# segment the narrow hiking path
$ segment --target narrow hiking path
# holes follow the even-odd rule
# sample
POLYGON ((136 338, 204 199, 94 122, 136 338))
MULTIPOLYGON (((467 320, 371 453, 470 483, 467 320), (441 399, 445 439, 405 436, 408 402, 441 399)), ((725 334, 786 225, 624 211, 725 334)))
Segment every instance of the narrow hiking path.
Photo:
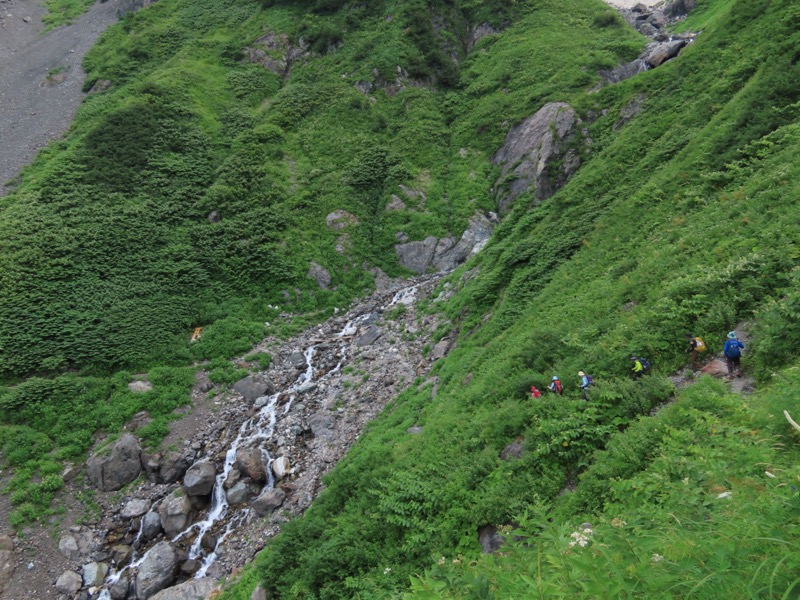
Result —
POLYGON ((37 152, 53 140, 61 137, 71 123, 77 108, 85 95, 81 90, 86 76, 81 67, 83 58, 102 32, 117 20, 118 14, 126 5, 125 0, 109 0, 97 3, 73 24, 59 27, 45 33, 42 19, 47 13, 43 0, 5 0, 0 7, 0 147, 2 151, 0 162, 0 197, 12 191, 9 183, 34 159, 37 152))

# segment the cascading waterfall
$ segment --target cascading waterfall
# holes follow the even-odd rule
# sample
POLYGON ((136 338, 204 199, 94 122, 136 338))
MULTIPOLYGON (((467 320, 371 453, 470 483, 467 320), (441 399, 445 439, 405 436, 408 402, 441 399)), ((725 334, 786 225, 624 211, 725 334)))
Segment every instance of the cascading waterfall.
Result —
MULTIPOLYGON (((306 363, 306 368, 291 385, 282 391, 269 396, 267 401, 255 416, 242 423, 235 439, 227 450, 222 471, 216 475, 207 516, 201 521, 195 522, 170 540, 174 543, 194 533, 195 538, 189 551, 189 559, 200 559, 201 565, 193 577, 198 578, 204 577, 218 557, 218 551, 225 538, 245 520, 250 512, 250 508, 241 508, 228 522, 223 532, 218 536, 213 550, 204 552, 202 541, 205 534, 213 529, 215 525, 228 516, 229 506, 224 484, 233 468, 240 447, 254 447, 260 449, 265 468, 267 480, 260 493, 264 493, 274 487, 275 481, 271 467, 273 459, 265 448, 267 442, 272 439, 277 419, 277 410, 279 398, 289 396, 283 407, 283 414, 288 413, 294 400, 314 379, 317 373, 313 363, 316 345, 310 345, 303 353, 306 363)), ((372 315, 367 313, 348 321, 335 337, 341 340, 339 348, 342 357, 335 366, 317 381, 324 381, 341 370, 347 358, 347 346, 343 339, 355 335, 361 326, 372 315)), ((106 580, 106 589, 102 590, 98 600, 112 600, 107 588, 117 582, 125 572, 139 567, 147 557, 147 552, 138 558, 135 552, 130 563, 119 571, 111 574, 106 580)), ((399 304, 412 304, 415 300, 419 283, 397 292, 386 306, 390 307, 399 304)), ((141 524, 134 543, 141 538, 143 525, 141 524)), ((157 501, 150 510, 155 509, 157 501)))

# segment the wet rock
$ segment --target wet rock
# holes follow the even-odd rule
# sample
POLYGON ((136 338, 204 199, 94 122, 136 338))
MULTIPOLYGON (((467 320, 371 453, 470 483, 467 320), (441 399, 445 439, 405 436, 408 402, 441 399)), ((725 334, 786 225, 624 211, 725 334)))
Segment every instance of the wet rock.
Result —
POLYGON ((381 330, 377 327, 371 327, 363 334, 357 339, 356 344, 359 348, 360 347, 371 345, 380 338, 382 334, 381 330))
POLYGON ((136 579, 136 600, 147 600, 168 586, 174 581, 177 564, 177 556, 175 550, 169 542, 160 542, 151 549, 140 566, 136 579))
POLYGON ((288 458, 282 456, 277 458, 273 461, 271 466, 274 476, 279 480, 283 479, 290 472, 291 466, 288 458))
POLYGON ((297 391, 301 395, 307 394, 317 389, 317 384, 310 381, 303 384, 299 387, 297 391))
POLYGON ((208 460, 202 460, 192 465, 187 471, 185 475, 183 484, 187 494, 194 496, 204 496, 210 494, 213 488, 216 478, 216 469, 213 463, 208 460))
POLYGON ((167 537, 172 538, 186 528, 189 523, 189 519, 192 509, 189 499, 184 495, 177 496, 171 495, 164 500, 159 507, 159 514, 162 526, 167 537))
POLYGON ((143 517, 141 525, 142 538, 146 541, 151 541, 157 537, 162 531, 161 519, 158 513, 150 511, 143 517))
POLYGON ((136 498, 127 502, 120 511, 120 516, 125 519, 129 519, 138 517, 146 513, 150 507, 150 501, 146 499, 136 498))
POLYGON ((121 543, 120 545, 116 545, 111 548, 112 552, 112 559, 117 567, 121 567, 127 565, 130 561, 132 554, 132 550, 130 546, 121 543))
POLYGON ((489 525, 478 528, 478 537, 484 554, 490 554, 498 551, 506 542, 506 538, 499 533, 496 527, 489 525))
POLYGON ((213 592, 218 588, 213 578, 207 578, 194 579, 173 587, 163 590, 151 598, 151 600, 195 600, 198 598, 205 598, 211 596, 213 592))
POLYGON ((73 571, 66 571, 60 575, 55 584, 56 590, 60 593, 70 596, 78 592, 83 584, 81 576, 73 571))
POLYGON ((246 503, 256 496, 258 492, 258 488, 243 481, 239 481, 226 492, 227 501, 231 505, 238 505, 246 503))
POLYGON ((657 44, 649 53, 645 60, 651 67, 657 67, 669 60, 677 56, 682 48, 687 44, 687 40, 674 40, 657 44))
POLYGON ((308 425, 311 430, 314 437, 325 440, 332 440, 335 436, 335 418, 330 414, 324 411, 320 411, 309 417, 307 421, 308 425))
POLYGON ((206 532, 201 539, 201 547, 208 551, 213 551, 217 544, 217 537, 210 532, 206 532))
POLYGON ((507 212, 515 199, 522 193, 532 189, 536 200, 548 198, 563 186, 580 165, 580 157, 572 145, 581 122, 572 107, 562 102, 547 104, 522 123, 509 131, 504 144, 491 161, 501 167, 501 178, 496 185, 496 196, 500 212, 507 212))
POLYGON ((109 569, 108 565, 104 563, 92 562, 82 566, 82 574, 83 584, 89 587, 101 585, 108 573, 109 569))
POLYGON ((304 354, 299 352, 295 352, 289 356, 288 360, 291 365, 295 368, 299 370, 305 370, 308 366, 306 358, 304 354))
POLYGON ((181 574, 187 576, 191 576, 195 574, 202 567, 201 562, 195 559, 190 559, 183 562, 180 567, 181 574))
POLYGON ((598 71, 600 76, 606 84, 611 84, 621 82, 649 69, 650 67, 644 59, 640 57, 628 63, 622 64, 609 71, 605 70, 598 71))
POLYGON ((256 482, 264 482, 267 478, 261 450, 256 448, 251 448, 240 451, 237 455, 236 460, 236 467, 242 474, 256 482))
POLYGON ((139 476, 142 467, 140 458, 141 449, 136 438, 129 434, 124 434, 114 445, 109 454, 98 454, 91 457, 87 463, 87 473, 89 478, 96 487, 102 491, 116 491, 133 481, 139 476))
POLYGON ((65 535, 59 541, 58 548, 62 555, 63 555, 68 559, 72 561, 77 561, 81 557, 75 537, 69 535, 65 535))
POLYGON ((252 504, 253 508, 258 515, 262 517, 267 516, 273 512, 281 506, 285 500, 286 494, 281 488, 274 488, 269 490, 254 500, 252 504))
POLYGON ((122 573, 119 579, 110 586, 109 591, 112 600, 126 600, 128 597, 130 589, 130 581, 127 573, 122 573))
POLYGON ((246 377, 234 384, 233 389, 243 397, 248 402, 253 403, 257 398, 274 393, 275 389, 271 383, 256 375, 251 375, 246 377))
POLYGON ((317 263, 312 261, 307 275, 310 278, 314 280, 321 289, 328 290, 331 283, 331 275, 327 270, 317 263))

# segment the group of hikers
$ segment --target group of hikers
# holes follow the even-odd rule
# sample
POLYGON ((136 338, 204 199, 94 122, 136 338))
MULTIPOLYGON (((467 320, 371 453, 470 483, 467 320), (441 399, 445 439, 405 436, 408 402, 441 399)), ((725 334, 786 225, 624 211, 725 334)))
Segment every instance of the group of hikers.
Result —
MULTIPOLYGON (((742 376, 741 363, 741 353, 746 347, 739 339, 735 331, 730 331, 727 335, 723 350, 729 377, 738 377, 742 376)), ((707 347, 702 338, 691 333, 685 334, 688 344, 686 352, 691 354, 691 368, 698 371, 701 366, 697 356, 706 351, 707 347)), ((637 379, 650 371, 652 364, 646 359, 636 355, 632 355, 633 366, 631 370, 633 379, 637 379)), ((588 400, 588 389, 593 383, 592 377, 583 371, 579 371, 581 396, 583 400, 588 400)), ((553 376, 547 390, 559 396, 563 394, 564 388, 558 376, 553 376)), ((542 393, 534 384, 531 388, 531 397, 537 399, 541 397, 542 393)))

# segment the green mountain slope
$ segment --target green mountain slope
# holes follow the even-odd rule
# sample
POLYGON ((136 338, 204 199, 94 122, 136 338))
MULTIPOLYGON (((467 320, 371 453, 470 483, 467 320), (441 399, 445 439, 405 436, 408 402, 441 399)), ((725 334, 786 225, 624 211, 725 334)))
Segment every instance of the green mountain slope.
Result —
MULTIPOLYGON (((493 210, 497 169, 489 163, 510 128, 553 100, 574 105, 592 142, 577 174, 549 200, 520 195, 485 250, 446 280, 455 295, 428 308, 449 314, 451 326, 436 333, 458 343, 433 369, 437 382, 422 380, 392 403, 326 481, 326 490, 303 517, 288 524, 226 596, 245 599, 260 581, 278 598, 382 598, 405 593, 418 598, 641 597, 719 597, 724 590, 741 590, 741 597, 790 597, 797 584, 797 450, 780 411, 793 408, 800 330, 797 281, 800 112, 800 7, 788 0, 702 0, 681 28, 702 33, 675 61, 600 90, 598 71, 634 58, 646 43, 599 0, 273 3, 163 0, 111 30, 86 61, 91 82, 109 80, 112 89, 87 99, 67 140, 47 150, 1 206, 0 369, 9 382, 37 375, 0 395, 0 402, 17 411, 0 431, 4 454, 21 439, 36 440, 42 462, 19 471, 29 477, 57 473, 50 456, 80 456, 95 429, 114 429, 143 407, 165 416, 180 400, 191 360, 224 358, 247 350, 280 304, 318 319, 372 284, 364 264, 400 274, 392 246, 401 231, 412 239, 460 233, 475 210, 493 210), (676 394, 669 377, 685 363, 683 334, 692 330, 718 351, 727 332, 743 320, 753 325, 744 364, 764 388, 746 399, 707 379, 676 394), (155 369, 162 376, 158 406, 132 406, 120 369, 155 369), (290 47, 302 53, 286 78, 243 60, 243 49, 284 34, 265 54, 280 62, 290 47), (522 539, 506 556, 480 558, 479 527, 517 526, 522 539), (425 210, 389 212, 383 208, 401 184, 426 192, 425 210), (335 250, 341 235, 325 227, 325 216, 338 208, 358 217, 343 255, 335 250), (566 383, 565 397, 534 402, 526 397, 532 383, 543 388, 555 373, 566 383), (636 382, 627 378, 631 352, 652 359, 656 372, 636 382), (331 270, 334 289, 321 291, 306 274, 312 260, 331 270), (65 425, 53 411, 65 394, 79 414, 95 416, 65 425), (583 369, 596 378, 588 404, 579 398, 576 373, 583 369), (568 545, 584 520, 595 526, 585 549, 568 545), (496 31, 471 46, 469 32, 488 19, 496 31), (501 460, 501 450, 516 440, 524 450, 518 460, 501 460), (187 334, 197 325, 207 326, 205 340, 190 347, 187 334), (620 114, 635 103, 643 110, 625 123, 620 114), (651 418, 652 409, 673 398, 674 403, 651 418), (577 490, 560 495, 576 478, 577 490)), ((23 477, 18 489, 53 493, 23 477)))

